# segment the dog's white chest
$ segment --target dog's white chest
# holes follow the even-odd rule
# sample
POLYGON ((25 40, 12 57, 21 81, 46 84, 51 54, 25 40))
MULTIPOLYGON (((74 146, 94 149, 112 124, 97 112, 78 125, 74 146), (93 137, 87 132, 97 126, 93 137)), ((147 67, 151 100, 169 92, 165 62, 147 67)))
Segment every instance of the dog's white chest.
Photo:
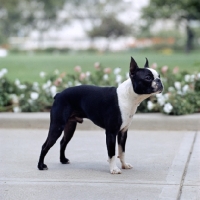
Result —
POLYGON ((121 112, 122 122, 120 129, 120 131, 124 132, 128 129, 131 124, 133 117, 136 111, 138 106, 141 102, 142 101, 150 95, 139 95, 134 92, 130 78, 120 85, 117 89, 118 102, 120 111, 121 112))
POLYGON ((132 108, 127 109, 124 107, 120 107, 121 114, 122 118, 122 124, 120 128, 120 130, 124 131, 123 132, 127 130, 131 124, 133 119, 133 117, 137 109, 137 105, 133 105, 132 108))

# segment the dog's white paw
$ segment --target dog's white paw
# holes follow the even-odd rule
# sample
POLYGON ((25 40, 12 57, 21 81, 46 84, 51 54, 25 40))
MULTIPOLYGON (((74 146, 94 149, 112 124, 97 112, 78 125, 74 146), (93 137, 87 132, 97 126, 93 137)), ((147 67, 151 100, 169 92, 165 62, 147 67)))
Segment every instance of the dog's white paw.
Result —
POLYGON ((112 157, 112 158, 108 160, 110 167, 110 173, 113 174, 121 174, 121 170, 117 167, 115 160, 115 156, 112 157))
POLYGON ((121 170, 116 166, 112 169, 110 169, 110 173, 113 174, 121 174, 121 170))
POLYGON ((132 165, 128 163, 124 163, 123 165, 122 163, 122 169, 130 169, 134 167, 132 165))

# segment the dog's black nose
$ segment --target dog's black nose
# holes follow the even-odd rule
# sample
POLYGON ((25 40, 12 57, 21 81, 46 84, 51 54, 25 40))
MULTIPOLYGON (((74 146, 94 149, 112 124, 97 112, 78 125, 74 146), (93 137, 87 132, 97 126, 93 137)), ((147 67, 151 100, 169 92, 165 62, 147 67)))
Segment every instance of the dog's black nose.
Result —
POLYGON ((162 93, 164 88, 161 82, 160 83, 159 85, 158 83, 158 89, 159 93, 162 93))
POLYGON ((162 92, 164 88, 162 83, 160 79, 161 78, 156 78, 155 80, 157 88, 157 90, 160 94, 162 92))

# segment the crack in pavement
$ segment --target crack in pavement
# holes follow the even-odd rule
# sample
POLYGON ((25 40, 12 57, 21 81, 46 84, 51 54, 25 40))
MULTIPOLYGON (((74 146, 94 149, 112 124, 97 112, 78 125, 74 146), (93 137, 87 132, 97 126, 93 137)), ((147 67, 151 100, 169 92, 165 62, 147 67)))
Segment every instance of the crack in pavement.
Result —
POLYGON ((198 132, 196 130, 194 137, 192 145, 189 153, 187 161, 185 167, 183 175, 181 181, 180 185, 179 192, 177 199, 178 200, 182 199, 181 198, 182 190, 184 182, 187 172, 188 167, 191 157, 191 156, 193 152, 194 146, 196 141, 197 135, 198 132))

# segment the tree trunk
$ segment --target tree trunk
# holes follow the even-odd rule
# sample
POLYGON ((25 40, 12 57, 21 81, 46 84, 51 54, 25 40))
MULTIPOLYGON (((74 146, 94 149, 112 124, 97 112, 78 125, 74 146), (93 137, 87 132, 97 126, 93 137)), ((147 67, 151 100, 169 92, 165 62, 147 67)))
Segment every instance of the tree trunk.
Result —
POLYGON ((189 20, 186 26, 186 30, 187 38, 186 45, 185 49, 186 53, 190 53, 191 49, 192 51, 194 47, 193 44, 194 38, 194 34, 191 28, 190 29, 189 20))

